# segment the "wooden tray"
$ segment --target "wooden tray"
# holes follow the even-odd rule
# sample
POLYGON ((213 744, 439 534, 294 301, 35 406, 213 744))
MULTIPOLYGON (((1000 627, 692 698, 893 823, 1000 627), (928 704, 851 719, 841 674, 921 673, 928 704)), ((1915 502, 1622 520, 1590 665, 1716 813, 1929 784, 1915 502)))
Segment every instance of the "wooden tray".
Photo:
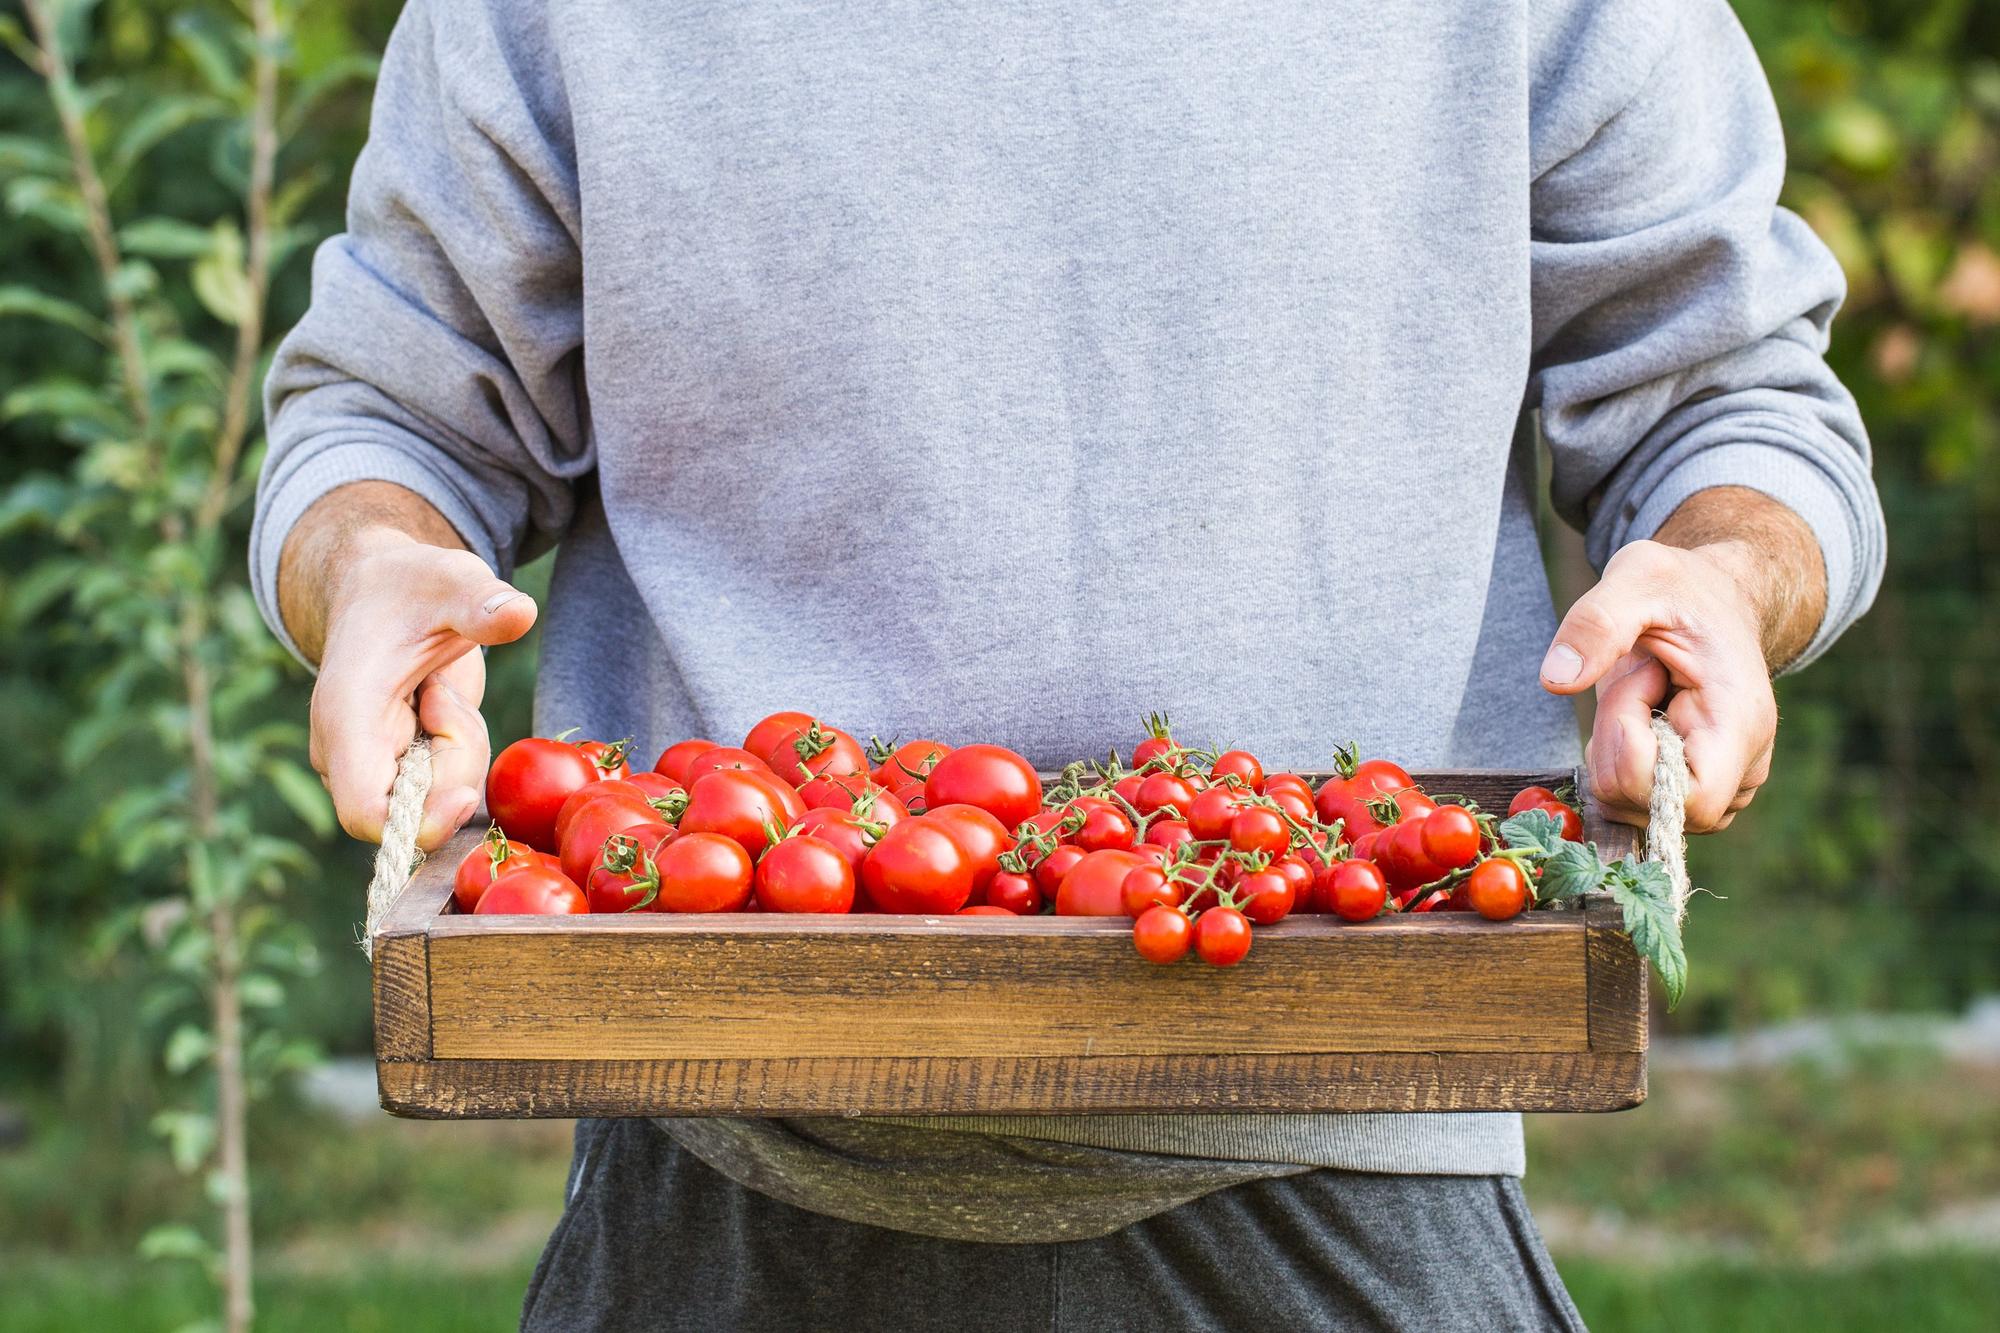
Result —
MULTIPOLYGON (((421 1118, 622 1116, 1391 1111, 1609 1111, 1635 1106, 1646 1096, 1647 993, 1644 970, 1608 901, 1491 923, 1462 912, 1396 916, 1359 926, 1313 915, 1258 929, 1250 957, 1234 969, 1144 964, 1122 919, 638 914, 576 917, 470 917, 451 910, 451 871, 481 833, 470 827, 424 866, 391 909, 373 951, 378 1090, 386 1111, 421 1118)), ((1423 787, 1500 809, 1521 786, 1570 780, 1571 773, 1419 773, 1423 787)), ((1635 832, 1585 812, 1587 831, 1608 857, 1629 853, 1635 832)))

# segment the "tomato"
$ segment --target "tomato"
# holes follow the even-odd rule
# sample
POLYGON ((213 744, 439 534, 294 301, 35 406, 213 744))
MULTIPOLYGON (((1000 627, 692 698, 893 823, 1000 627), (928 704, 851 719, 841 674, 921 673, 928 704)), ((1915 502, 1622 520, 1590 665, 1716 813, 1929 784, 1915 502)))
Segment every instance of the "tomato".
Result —
POLYGON ((1056 897, 1056 910, 1059 915, 1084 916, 1123 916, 1122 883, 1132 870, 1151 863, 1135 852, 1108 849, 1087 853, 1064 875, 1056 897))
POLYGON ((993 879, 1000 872, 999 857, 1013 848, 1013 838, 995 817, 980 807, 958 804, 936 807, 925 816, 940 825, 958 844, 973 866, 972 901, 984 901, 984 894, 993 879))
POLYGON ((1292 885, 1294 892, 1294 911, 1310 911, 1317 910, 1313 903, 1312 889, 1315 876, 1314 868, 1297 853, 1277 858, 1270 866, 1270 870, 1286 878, 1292 885))
POLYGON ((1283 874, 1267 869, 1244 874, 1236 884, 1235 891, 1242 900, 1241 911, 1248 920, 1257 925, 1269 925, 1281 920, 1293 910, 1296 898, 1294 883, 1283 874))
POLYGON ((1112 789, 1115 795, 1126 804, 1136 807, 1136 799, 1138 792, 1144 781, 1144 775, 1129 774, 1114 783, 1112 789))
POLYGON ((697 778, 690 789, 688 805, 679 825, 683 832, 717 832, 733 838, 753 857, 762 851, 769 841, 768 828, 786 829, 806 813, 795 791, 768 773, 722 770, 697 778))
POLYGON ((1107 802, 1097 801, 1086 811, 1083 826, 1070 837, 1075 845, 1089 851, 1111 849, 1130 850, 1137 841, 1136 829, 1124 812, 1107 802))
POLYGON ((1187 823, 1196 838, 1206 841, 1227 838, 1230 821, 1242 807, 1238 791, 1225 786, 1215 786, 1197 796, 1185 812, 1187 823))
POLYGON ((862 881, 871 902, 882 912, 914 914, 951 914, 968 903, 974 885, 975 865, 951 832, 930 815, 909 819, 889 829, 863 862, 862 881))
POLYGON ((649 800, 662 800, 674 793, 686 791, 684 786, 676 780, 654 771, 639 771, 630 774, 624 781, 637 789, 649 800))
POLYGON ((599 775, 600 780, 611 780, 624 779, 630 775, 628 758, 632 743, 629 737, 621 741, 609 743, 591 740, 579 742, 577 747, 591 760, 599 775))
POLYGON ((1533 785, 1523 789, 1512 798, 1506 813, 1510 817, 1557 801, 1555 793, 1545 786, 1533 785))
POLYGON ((1274 792, 1267 791, 1268 798, 1276 803, 1280 809, 1292 819, 1303 824, 1315 817, 1315 807, 1310 793, 1303 794, 1288 787, 1282 787, 1274 792))
POLYGON ((592 913, 609 913, 644 910, 656 899, 659 886, 656 855, 663 846, 678 836, 678 831, 666 825, 656 829, 644 828, 614 835, 606 841, 600 860, 590 869, 583 884, 592 913))
POLYGON ((1474 816, 1463 807, 1447 805, 1438 808, 1423 819, 1421 838, 1423 851, 1432 863, 1447 871, 1461 868, 1470 864, 1478 857, 1481 839, 1480 827, 1474 816))
POLYGON ((1193 941, 1195 927, 1184 914, 1172 907, 1156 905, 1150 908, 1133 923, 1133 938, 1136 951, 1148 962, 1164 965, 1174 963, 1185 957, 1193 941))
POLYGON ((1561 837, 1568 841, 1579 842, 1583 840, 1582 822, 1579 813, 1572 807, 1559 801, 1551 800, 1535 807, 1548 813, 1559 821, 1561 828, 1561 837))
POLYGON ((790 733, 799 728, 810 726, 815 720, 811 714, 797 711, 780 711, 767 716, 753 726, 744 739, 741 749, 768 763, 767 754, 790 733))
POLYGON ((1154 842, 1146 842, 1138 845, 1132 849, 1135 853, 1147 858, 1155 864, 1165 867, 1169 862, 1172 852, 1168 847, 1154 842))
POLYGON ((1411 775, 1403 768, 1387 760, 1371 759, 1357 764, 1349 780, 1357 790, 1373 794, 1385 794, 1410 788, 1415 785, 1411 775))
POLYGON ((929 740, 917 740, 893 746, 873 771, 874 779, 887 787, 909 782, 921 785, 937 762, 951 751, 951 747, 929 740))
POLYGON ((1262 766, 1255 756, 1244 750, 1230 750, 1218 755, 1210 770, 1210 778, 1217 784, 1224 784, 1226 779, 1233 778, 1252 791, 1262 791, 1265 778, 1262 766))
POLYGON ((1177 907, 1182 897, 1180 886, 1169 879, 1164 869, 1150 865, 1141 865, 1129 871, 1120 884, 1120 898, 1125 914, 1134 918, 1141 916, 1150 908, 1157 905, 1177 907))
POLYGON ((531 863, 534 851, 524 843, 506 838, 496 825, 490 828, 484 838, 465 854, 454 873, 453 896, 460 913, 473 913, 482 895, 498 875, 531 863))
POLYGON ((1293 773, 1281 772, 1265 776, 1262 790, 1264 795, 1276 795, 1278 790, 1287 789, 1293 790, 1310 803, 1313 798, 1314 792, 1310 784, 1302 777, 1293 773))
POLYGON ((903 802, 887 790, 866 779, 850 776, 819 776, 797 788, 801 802, 808 810, 823 807, 860 811, 870 822, 892 825, 907 817, 909 813, 903 802))
POLYGON ((691 792, 700 778, 717 771, 750 771, 776 776, 768 764, 760 757, 738 748, 717 746, 694 757, 687 765, 684 784, 691 792))
POLYGON ((1383 827, 1368 807, 1368 798, 1356 793, 1345 779, 1331 779, 1321 787, 1314 801, 1319 821, 1328 825, 1340 820, 1343 826, 1342 838, 1352 844, 1362 837, 1379 831, 1383 827))
POLYGON ((584 804, 573 818, 561 843, 560 857, 563 873, 575 883, 584 884, 592 867, 598 863, 604 844, 612 835, 647 827, 667 827, 664 818, 642 799, 613 796, 584 804))
POLYGON ((1195 841, 1194 835, 1187 823, 1171 819, 1157 819, 1148 828, 1145 841, 1148 845, 1160 847, 1170 852, 1187 843, 1195 841))
POLYGON ((859 743, 849 734, 837 728, 816 722, 794 729, 762 756, 773 771, 793 786, 800 786, 820 775, 865 777, 868 771, 865 755, 859 743))
POLYGON ((1259 807, 1245 807, 1231 819, 1228 836, 1231 849, 1246 853, 1261 853, 1273 857, 1282 856, 1290 845, 1290 831, 1282 817, 1276 811, 1259 807))
POLYGON ((987 903, 1018 915, 1036 915, 1043 909, 1045 898, 1035 878, 1031 875, 1002 871, 990 883, 986 892, 987 903))
POLYGON ((1474 868, 1465 885, 1466 900, 1482 917, 1496 921, 1509 919, 1523 912, 1531 901, 1528 883, 1520 867, 1511 860, 1495 858, 1482 862, 1474 868))
POLYGON ((1034 866, 1034 873, 1037 884, 1047 899, 1055 900, 1065 875, 1087 854, 1083 849, 1070 845, 1061 845, 1041 860, 1034 866))
POLYGON ((836 847, 858 878, 863 861, 877 836, 871 829, 868 821, 848 811, 830 807, 819 807, 808 811, 791 825, 793 830, 809 834, 836 847))
POLYGON ((1006 908, 985 904, 962 907, 956 914, 962 916, 997 917, 1012 917, 1018 915, 1006 908))
POLYGON ((1426 855, 1423 843, 1423 820, 1411 819, 1399 823, 1385 833, 1377 848, 1377 859, 1391 883, 1399 887, 1411 887, 1432 882, 1447 873, 1446 868, 1439 866, 1426 855))
POLYGON ((684 832, 664 845, 653 858, 659 874, 659 892, 651 907, 652 911, 673 913, 726 912, 743 909, 751 897, 754 869, 750 855, 738 840, 720 833, 700 831, 684 832))
POLYGON ((559 850, 574 819, 583 806, 608 797, 621 796, 631 800, 643 801, 647 799, 644 789, 630 780, 613 779, 600 781, 577 789, 564 800, 554 823, 554 841, 559 850))
POLYGON ((716 742, 704 739, 689 739, 672 744, 664 750, 654 766, 654 771, 684 785, 688 784, 687 769, 692 760, 708 750, 719 748, 716 742))
POLYGON ((1174 774, 1166 772, 1156 772, 1146 776, 1139 786, 1133 804, 1141 815, 1149 815, 1169 806, 1184 816, 1197 796, 1189 782, 1174 774))
POLYGON ((1364 834, 1353 840, 1351 847, 1353 857, 1364 860, 1372 860, 1383 836, 1383 830, 1378 829, 1364 834))
POLYGON ((1251 945, 1251 927, 1247 918, 1239 911, 1225 907, 1215 907, 1204 911, 1194 925, 1194 948, 1200 959, 1214 966, 1224 967, 1238 964, 1247 954, 1251 945))
POLYGON ((928 809, 954 804, 976 805, 994 815, 1009 831, 1041 810, 1042 787, 1038 774, 1025 758, 998 745, 976 744, 958 748, 940 759, 925 782, 925 804, 928 809))
POLYGON ((539 737, 520 740, 504 748, 492 763, 486 782, 486 804, 493 819, 509 836, 542 851, 552 851, 558 846, 553 826, 565 800, 579 788, 599 781, 598 769, 579 747, 565 742, 539 737))
POLYGON ((542 865, 530 865, 499 876, 481 897, 475 910, 477 914, 528 915, 584 914, 590 909, 582 891, 558 871, 542 865))
POLYGON ((1325 909, 1347 921, 1356 922, 1371 920, 1380 915, 1387 901, 1388 889, 1386 879, 1375 863, 1360 858, 1337 862, 1317 880, 1316 887, 1325 909))
POLYGON ((1167 753, 1173 746, 1168 720, 1163 714, 1150 714, 1144 721, 1148 735, 1134 746, 1131 757, 1131 766, 1136 769, 1167 753))
POLYGON ((788 837, 769 848, 757 864, 754 876, 755 900, 764 911, 804 913, 845 913, 852 909, 856 888, 855 873, 843 853, 831 843, 810 835, 788 837))

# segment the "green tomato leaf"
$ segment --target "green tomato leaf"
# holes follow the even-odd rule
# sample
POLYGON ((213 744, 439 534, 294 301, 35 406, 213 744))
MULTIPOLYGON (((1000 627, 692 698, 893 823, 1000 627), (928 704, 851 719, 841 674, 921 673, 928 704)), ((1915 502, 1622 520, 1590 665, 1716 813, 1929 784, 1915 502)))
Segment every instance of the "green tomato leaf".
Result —
POLYGON ((1533 884, 1538 902, 1553 902, 1574 898, 1598 889, 1605 879, 1606 869, 1593 844, 1578 843, 1565 841, 1560 843, 1544 864, 1542 877, 1533 884))
POLYGON ((1535 809, 1511 816, 1500 824, 1500 835, 1507 846, 1539 856, 1553 855, 1564 845, 1560 821, 1546 811, 1535 809))
POLYGON ((1622 911, 1625 929, 1638 952, 1650 962, 1661 977, 1670 1010, 1677 1005, 1685 989, 1688 969, 1679 924, 1675 919, 1666 870, 1656 863, 1626 860, 1614 866, 1606 877, 1606 885, 1622 911))

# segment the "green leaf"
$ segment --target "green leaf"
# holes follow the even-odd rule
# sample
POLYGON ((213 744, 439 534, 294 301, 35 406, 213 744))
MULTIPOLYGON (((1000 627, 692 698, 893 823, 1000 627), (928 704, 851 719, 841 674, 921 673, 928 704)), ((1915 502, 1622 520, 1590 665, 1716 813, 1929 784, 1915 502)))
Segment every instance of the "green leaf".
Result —
POLYGON ((123 413, 92 386, 70 379, 48 378, 21 386, 0 401, 0 415, 10 420, 39 415, 90 420, 114 429, 127 426, 123 413))
POLYGON ((108 188, 114 189, 127 173, 156 145, 177 131, 205 120, 219 118, 230 113, 229 105, 214 96, 180 94, 155 97, 127 123, 107 159, 105 173, 108 188))
POLYGON ((1666 992, 1670 1011, 1678 1004, 1686 986, 1687 966, 1679 924, 1675 919, 1668 876, 1664 868, 1656 863, 1628 860, 1619 862, 1606 877, 1606 884, 1622 911, 1625 929, 1638 952, 1656 968, 1666 992))
POLYGON ((1536 899, 1541 902, 1560 901, 1577 897, 1596 890, 1605 879, 1605 867, 1594 845, 1565 841, 1544 861, 1542 877, 1534 884, 1536 899))
POLYGON ((214 1049, 214 1042, 210 1032, 191 1024, 184 1024, 175 1029, 166 1043, 163 1059, 168 1070, 175 1074, 183 1074, 208 1058, 214 1049))
POLYGON ((127 252, 157 258, 189 259, 203 257, 214 248, 215 238, 210 230, 179 219, 164 217, 147 217, 126 225, 119 233, 120 246, 127 252))
POLYGON ((0 135, 0 175, 11 176, 27 172, 52 177, 61 177, 71 169, 67 155, 58 147, 26 135, 0 135))
POLYGON ((265 764, 262 771, 274 791, 285 803, 317 836, 326 837, 334 833, 335 819, 330 800, 319 780, 298 764, 285 759, 272 759, 265 764))
POLYGON ((193 1228, 183 1224, 164 1224, 151 1228, 140 1240, 138 1250, 141 1257, 151 1260, 187 1260, 208 1263, 214 1256, 214 1249, 206 1239, 193 1228))
POLYGON ((203 1112, 184 1110, 168 1110, 156 1114, 152 1121, 152 1130, 167 1140, 170 1154, 177 1168, 184 1173, 192 1172, 206 1160, 213 1146, 215 1137, 215 1122, 211 1116, 203 1112))
POLYGON ((194 266, 191 278, 196 295, 206 309, 219 320, 234 327, 243 323, 251 316, 254 296, 245 268, 242 236, 233 223, 222 221, 215 224, 210 234, 211 248, 194 266))
POLYGON ((0 287, 0 316, 18 316, 41 319, 74 329, 102 342, 108 337, 106 327, 98 317, 77 304, 25 286, 11 284, 0 287))
POLYGON ((248 95, 240 70, 238 52, 234 51, 226 31, 203 15, 181 13, 171 24, 174 41, 187 55, 212 93, 240 105, 248 95))
POLYGON ((284 993, 282 985, 274 978, 266 974, 252 973, 241 977, 239 983, 239 998, 244 1006, 255 1008, 275 1008, 283 1003, 284 993))
POLYGON ((6 192, 6 204, 9 211, 20 217, 37 220, 58 231, 82 237, 87 231, 86 213, 76 189, 66 182, 38 176, 22 176, 9 183, 6 192))
POLYGON ((1542 856, 1552 855, 1564 845, 1561 822, 1546 811, 1535 809, 1511 816, 1500 824, 1500 834, 1506 846, 1542 856))

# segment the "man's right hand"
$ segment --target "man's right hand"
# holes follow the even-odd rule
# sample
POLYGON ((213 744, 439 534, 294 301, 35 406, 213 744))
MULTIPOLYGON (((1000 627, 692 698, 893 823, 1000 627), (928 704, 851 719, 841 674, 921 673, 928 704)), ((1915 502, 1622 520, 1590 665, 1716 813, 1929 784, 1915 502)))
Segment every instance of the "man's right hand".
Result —
POLYGON ((491 749, 480 709, 485 679, 482 646, 508 643, 526 635, 538 616, 534 600, 497 577, 480 557, 464 549, 436 511, 408 491, 381 483, 361 483, 331 493, 309 509, 287 541, 278 587, 286 623, 305 654, 320 661, 311 705, 310 760, 329 788, 341 825, 356 838, 379 843, 397 763, 420 725, 432 738, 433 775, 418 845, 434 850, 470 818, 479 803, 491 749))

